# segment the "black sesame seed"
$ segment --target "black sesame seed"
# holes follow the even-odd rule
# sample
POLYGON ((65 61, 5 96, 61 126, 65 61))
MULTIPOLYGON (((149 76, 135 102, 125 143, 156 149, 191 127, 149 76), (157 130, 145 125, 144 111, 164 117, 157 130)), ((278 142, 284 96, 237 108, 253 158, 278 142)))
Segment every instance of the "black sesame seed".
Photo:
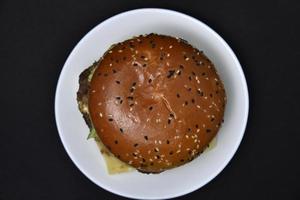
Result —
POLYGON ((109 75, 106 73, 103 75, 106 77, 109 75))
POLYGON ((137 147, 139 145, 136 143, 135 142, 134 147, 137 147))
POLYGON ((171 70, 167 71, 170 73, 168 74, 167 78, 170 78, 174 75, 175 71, 176 70, 171 70))
POLYGON ((184 162, 184 159, 179 160, 182 162, 184 162))
POLYGON ((194 126, 197 128, 199 128, 199 125, 197 124, 194 126))
POLYGON ((120 81, 116 81, 117 84, 120 84, 120 81))
POLYGON ((183 69, 185 67, 183 65, 179 65, 180 69, 183 69))
POLYGON ((158 155, 156 155, 156 159, 160 159, 160 156, 158 155))
POLYGON ((123 129, 121 128, 120 127, 120 132, 123 133, 123 129))
POLYGON ((193 99, 190 101, 193 103, 195 103, 195 100, 193 99))
POLYGON ((156 44, 154 42, 151 46, 151 48, 155 48, 156 46, 156 44))
POLYGON ((118 144, 118 141, 116 140, 113 142, 116 144, 118 144))
POLYGON ((152 81, 152 79, 150 79, 149 78, 148 83, 151 83, 152 81))
POLYGON ((159 151, 155 148, 154 151, 157 152, 159 151))
POLYGON ((143 157, 142 160, 143 162, 147 162, 146 161, 143 157))
POLYGON ((180 76, 181 75, 181 71, 180 70, 177 74, 180 76))
POLYGON ((120 155, 116 155, 118 156, 116 157, 120 159, 121 156, 120 155))
POLYGON ((222 119, 222 123, 224 123, 224 119, 222 119))
POLYGON ((101 76, 101 72, 100 72, 96 74, 99 76, 101 76))
POLYGON ((137 154, 136 153, 132 153, 133 156, 136 157, 137 157, 137 154))
POLYGON ((220 92, 218 90, 214 92, 217 94, 220 92))
POLYGON ((134 92, 134 88, 131 88, 130 91, 131 93, 134 92))
POLYGON ((132 86, 136 86, 136 82, 133 82, 132 86))
POLYGON ((205 95, 202 93, 204 92, 202 92, 198 90, 197 89, 197 93, 201 96, 205 95))
POLYGON ((189 78, 190 82, 192 79, 190 75, 189 78))
POLYGON ((146 57, 143 55, 141 55, 140 58, 144 59, 146 57))
POLYGON ((128 105, 131 107, 134 106, 133 102, 132 104, 128 105))
POLYGON ((120 97, 116 97, 117 100, 120 100, 122 98, 120 97))
POLYGON ((120 100, 120 104, 124 103, 123 102, 123 100, 120 100))
POLYGON ((210 95, 211 99, 213 96, 212 92, 210 95))
POLYGON ((123 58, 124 62, 127 58, 125 55, 123 58))
POLYGON ((142 66, 145 67, 148 65, 144 63, 142 66))
POLYGON ((192 131, 191 130, 191 128, 188 128, 188 132, 192 131))
POLYGON ((170 113, 170 117, 174 118, 174 114, 172 113, 170 113))
POLYGON ((188 105, 188 101, 185 101, 185 105, 188 105))
POLYGON ((177 92, 177 96, 176 94, 177 98, 180 98, 180 96, 177 92))
POLYGON ((114 68, 113 71, 112 69, 113 73, 117 73, 117 72, 114 68))
POLYGON ((195 56, 192 56, 193 61, 195 58, 195 56))
POLYGON ((168 118, 168 124, 172 123, 171 122, 170 118, 169 120, 168 118))
POLYGON ((148 140, 148 136, 144 136, 144 139, 147 140, 148 140))
POLYGON ((165 141, 167 142, 165 143, 170 144, 170 141, 168 140, 165 141))
POLYGON ((155 164, 152 162, 149 164, 152 166, 155 164))
POLYGON ((160 60, 163 60, 163 57, 161 55, 160 60))
POLYGON ((173 151, 171 151, 170 150, 169 155, 173 155, 173 151))
POLYGON ((207 74, 204 72, 203 71, 202 76, 205 76, 207 74))
POLYGON ((187 57, 185 54, 184 56, 183 56, 185 60, 187 57))
POLYGON ((138 64, 137 63, 133 63, 133 66, 138 66, 138 64))
POLYGON ((210 129, 206 129, 207 134, 208 133, 212 131, 210 129))
POLYGON ((116 63, 119 63, 119 60, 117 58, 116 63))
POLYGON ((195 72, 192 71, 192 74, 195 76, 196 75, 195 72))
POLYGON ((153 108, 151 105, 149 108, 150 112, 153 108))
POLYGON ((133 100, 133 96, 128 96, 127 99, 133 100))
POLYGON ((188 91, 191 91, 192 89, 193 88, 188 88, 188 91))
POLYGON ((113 119, 111 118, 107 119, 110 121, 113 121, 113 119))
POLYGON ((211 122, 215 120, 215 118, 211 118, 210 122, 211 120, 211 122))

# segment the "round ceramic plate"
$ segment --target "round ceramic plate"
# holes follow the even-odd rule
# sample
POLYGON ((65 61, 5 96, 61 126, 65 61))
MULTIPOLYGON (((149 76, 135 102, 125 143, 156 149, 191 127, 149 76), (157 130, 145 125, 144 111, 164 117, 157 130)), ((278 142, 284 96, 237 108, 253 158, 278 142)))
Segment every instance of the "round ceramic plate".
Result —
POLYGON ((59 134, 62 142, 69 156, 82 173, 97 185, 109 191, 122 196, 141 199, 165 199, 175 197, 189 193, 203 186, 219 174, 228 163, 235 153, 242 139, 247 122, 249 101, 246 81, 241 67, 234 53, 224 40, 215 32, 201 21, 181 13, 169 10, 159 9, 138 9, 119 14, 106 20, 98 25, 82 38, 70 54, 61 72, 57 86, 55 101, 55 116, 59 134), (224 83, 228 99, 225 114, 225 121, 217 136, 217 143, 214 148, 206 152, 188 164, 157 174, 143 174, 136 171, 114 175, 108 175, 105 163, 94 140, 87 140, 88 129, 78 109, 76 99, 76 93, 78 89, 78 78, 80 73, 95 61, 99 59, 111 45, 141 34, 158 33, 182 38, 205 53, 215 65, 220 76, 224 83))

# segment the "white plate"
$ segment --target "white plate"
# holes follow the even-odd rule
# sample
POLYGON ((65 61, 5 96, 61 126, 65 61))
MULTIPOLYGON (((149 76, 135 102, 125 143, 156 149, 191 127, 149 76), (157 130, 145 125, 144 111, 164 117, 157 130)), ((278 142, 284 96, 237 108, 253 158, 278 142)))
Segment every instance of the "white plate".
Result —
POLYGON ((220 173, 234 155, 242 139, 247 122, 249 101, 246 81, 240 64, 232 50, 221 37, 205 24, 194 18, 174 11, 161 9, 138 9, 119 14, 106 20, 98 25, 82 38, 70 54, 62 70, 57 86, 55 101, 55 116, 59 134, 62 142, 69 156, 82 173, 97 185, 116 194, 128 197, 142 199, 165 199, 184 195, 202 187, 220 173), (86 139, 89 131, 77 107, 76 94, 78 87, 78 75, 96 60, 113 44, 138 35, 153 32, 183 38, 206 54, 215 64, 218 72, 225 85, 228 100, 225 113, 225 122, 218 134, 217 146, 186 165, 154 175, 148 175, 137 172, 125 173, 117 175, 108 175, 104 161, 94 141, 86 139))

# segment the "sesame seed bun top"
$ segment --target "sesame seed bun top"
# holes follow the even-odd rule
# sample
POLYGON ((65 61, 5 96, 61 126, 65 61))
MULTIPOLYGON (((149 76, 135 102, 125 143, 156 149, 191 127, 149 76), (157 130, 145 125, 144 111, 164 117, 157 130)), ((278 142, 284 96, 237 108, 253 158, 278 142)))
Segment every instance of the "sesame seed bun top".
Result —
POLYGON ((143 172, 157 173, 173 167, 178 166, 190 161, 200 154, 218 132, 223 118, 225 105, 225 93, 223 85, 211 61, 201 52, 190 45, 184 40, 162 35, 152 34, 134 38, 115 45, 105 53, 93 75, 89 92, 89 107, 90 117, 99 137, 106 146, 116 157, 143 172))

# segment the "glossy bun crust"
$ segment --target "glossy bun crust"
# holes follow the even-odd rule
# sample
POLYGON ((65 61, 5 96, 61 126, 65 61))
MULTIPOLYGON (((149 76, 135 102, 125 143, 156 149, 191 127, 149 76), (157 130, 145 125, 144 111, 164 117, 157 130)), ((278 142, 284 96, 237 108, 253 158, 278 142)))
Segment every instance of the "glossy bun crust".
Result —
POLYGON ((117 44, 107 51, 99 63, 92 78, 89 93, 89 110, 91 120, 101 140, 116 157, 143 172, 156 173, 181 165, 192 160, 202 152, 217 133, 222 122, 226 99, 223 85, 211 61, 201 52, 190 45, 184 40, 162 35, 151 34, 133 38, 117 44))

